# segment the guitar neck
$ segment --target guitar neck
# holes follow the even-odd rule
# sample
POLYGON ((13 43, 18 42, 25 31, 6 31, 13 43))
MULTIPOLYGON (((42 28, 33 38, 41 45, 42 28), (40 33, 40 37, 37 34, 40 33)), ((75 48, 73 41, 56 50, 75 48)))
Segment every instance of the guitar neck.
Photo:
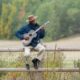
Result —
POLYGON ((40 30, 41 28, 46 27, 46 25, 50 22, 48 21, 46 22, 42 25, 36 30, 31 34, 34 34, 40 30))

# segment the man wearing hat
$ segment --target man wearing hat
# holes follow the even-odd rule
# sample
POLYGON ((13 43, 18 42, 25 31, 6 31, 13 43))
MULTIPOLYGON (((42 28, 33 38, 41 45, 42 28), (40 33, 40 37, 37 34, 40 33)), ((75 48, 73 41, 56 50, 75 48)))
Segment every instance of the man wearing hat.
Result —
MULTIPOLYGON (((30 46, 35 49, 39 51, 39 52, 35 58, 33 59, 32 60, 32 61, 34 68, 38 69, 36 68, 38 68, 40 63, 43 58, 45 49, 44 44, 43 46, 40 42, 40 40, 44 38, 45 34, 45 32, 44 28, 41 28, 37 33, 36 31, 37 36, 31 40, 31 41, 28 45, 24 44, 24 52, 25 50, 24 55, 27 62, 26 63, 26 68, 29 69, 30 67, 29 63, 29 59, 31 54, 30 49, 31 51, 30 46)), ((29 39, 29 37, 24 36, 24 34, 30 32, 28 31, 34 30, 34 31, 40 27, 38 23, 36 21, 37 17, 33 15, 29 15, 31 16, 28 16, 28 21, 29 23, 28 24, 24 26, 16 32, 16 35, 23 43, 24 41, 29 39)))

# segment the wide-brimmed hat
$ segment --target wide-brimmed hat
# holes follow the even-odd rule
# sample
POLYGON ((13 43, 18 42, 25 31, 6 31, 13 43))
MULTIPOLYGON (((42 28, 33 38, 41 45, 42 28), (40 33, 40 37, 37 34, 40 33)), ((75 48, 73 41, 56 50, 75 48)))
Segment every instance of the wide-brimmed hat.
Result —
POLYGON ((28 18, 29 19, 25 21, 27 22, 28 21, 32 21, 37 19, 37 16, 31 15, 29 15, 28 18))

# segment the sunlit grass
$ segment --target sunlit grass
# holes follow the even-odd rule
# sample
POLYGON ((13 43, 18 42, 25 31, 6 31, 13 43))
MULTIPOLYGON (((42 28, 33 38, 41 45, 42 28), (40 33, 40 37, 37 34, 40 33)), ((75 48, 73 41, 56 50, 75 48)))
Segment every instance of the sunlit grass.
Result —
MULTIPOLYGON (((33 79, 33 75, 34 76, 39 74, 43 79, 44 80, 60 80, 58 79, 62 80, 66 79, 64 80, 73 80, 75 77, 76 79, 75 80, 79 80, 80 79, 79 74, 79 73, 64 72, 63 73, 59 72, 60 73, 56 72, 49 72, 45 71, 47 72, 42 72, 41 74, 37 73, 31 73, 31 74, 27 72, 1 72, 0 75, 0 80, 7 80, 11 79, 16 80, 14 79, 18 80, 17 79, 23 80, 27 79, 25 80, 30 80, 31 76, 32 76, 33 79)), ((53 68, 60 67, 58 68, 65 66, 63 65, 64 57, 63 53, 59 52, 48 52, 50 53, 46 52, 45 54, 44 61, 43 59, 41 67, 49 68, 53 68)), ((1 59, 0 57, 0 67, 6 67, 4 66, 9 67, 16 67, 14 68, 18 67, 16 68, 21 67, 25 67, 25 66, 24 63, 25 65, 24 60, 23 53, 13 53, 15 54, 11 53, 13 54, 6 53, 9 59, 12 59, 10 58, 15 59, 10 61, 11 60, 5 60, 7 59, 5 54, 5 52, 2 56, 4 55, 5 56, 5 59, 1 59)), ((79 65, 79 61, 74 65, 78 64, 76 65, 79 65)), ((68 64, 71 65, 71 63, 68 64)))

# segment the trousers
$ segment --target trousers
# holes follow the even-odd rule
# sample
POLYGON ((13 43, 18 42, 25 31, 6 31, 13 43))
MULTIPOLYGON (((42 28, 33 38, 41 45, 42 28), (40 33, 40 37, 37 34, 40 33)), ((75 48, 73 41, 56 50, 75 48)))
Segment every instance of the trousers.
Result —
MULTIPOLYGON (((38 43, 36 47, 33 48, 38 51, 37 55, 38 56, 34 57, 41 61, 43 59, 45 51, 45 47, 40 43, 38 43)), ((29 62, 31 55, 31 48, 29 46, 25 46, 24 49, 24 55, 26 58, 26 63, 29 64, 29 62)))

